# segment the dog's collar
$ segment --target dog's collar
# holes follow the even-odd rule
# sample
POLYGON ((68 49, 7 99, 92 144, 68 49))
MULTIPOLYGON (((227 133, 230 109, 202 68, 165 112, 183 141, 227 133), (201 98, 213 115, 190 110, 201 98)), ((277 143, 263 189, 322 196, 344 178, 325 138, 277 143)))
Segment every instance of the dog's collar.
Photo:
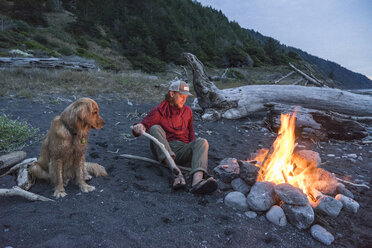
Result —
POLYGON ((66 122, 62 119, 61 118, 62 123, 65 127, 70 133, 70 134, 74 136, 78 133, 73 132, 73 131, 66 122))

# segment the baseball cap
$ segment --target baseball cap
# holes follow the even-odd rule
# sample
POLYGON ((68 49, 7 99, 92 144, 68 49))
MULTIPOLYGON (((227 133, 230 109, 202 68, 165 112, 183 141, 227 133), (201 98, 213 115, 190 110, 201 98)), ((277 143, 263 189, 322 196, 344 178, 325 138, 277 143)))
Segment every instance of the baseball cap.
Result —
POLYGON ((175 91, 180 93, 184 95, 193 95, 189 92, 190 90, 190 89, 189 85, 185 82, 181 80, 177 80, 172 82, 169 88, 170 91, 175 91))

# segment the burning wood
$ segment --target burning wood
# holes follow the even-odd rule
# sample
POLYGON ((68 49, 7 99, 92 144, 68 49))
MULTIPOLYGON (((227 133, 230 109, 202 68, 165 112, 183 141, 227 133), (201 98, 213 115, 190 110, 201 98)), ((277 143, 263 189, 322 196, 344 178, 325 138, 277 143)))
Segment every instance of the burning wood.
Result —
POLYGON ((312 187, 310 187, 309 191, 308 191, 313 201, 317 201, 318 200, 322 197, 323 197, 323 194, 319 191, 312 187))

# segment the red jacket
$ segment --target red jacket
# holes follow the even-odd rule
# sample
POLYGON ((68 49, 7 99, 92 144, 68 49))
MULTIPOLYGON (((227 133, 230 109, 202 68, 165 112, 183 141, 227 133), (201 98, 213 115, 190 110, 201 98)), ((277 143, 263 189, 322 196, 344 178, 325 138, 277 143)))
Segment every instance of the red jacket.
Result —
POLYGON ((166 139, 169 141, 176 140, 181 141, 185 143, 189 143, 195 140, 195 134, 193 128, 193 118, 192 111, 190 107, 185 105, 180 109, 176 107, 170 106, 169 102, 165 100, 157 106, 153 108, 141 122, 145 127, 147 132, 153 125, 160 125, 164 130, 166 134, 166 139))

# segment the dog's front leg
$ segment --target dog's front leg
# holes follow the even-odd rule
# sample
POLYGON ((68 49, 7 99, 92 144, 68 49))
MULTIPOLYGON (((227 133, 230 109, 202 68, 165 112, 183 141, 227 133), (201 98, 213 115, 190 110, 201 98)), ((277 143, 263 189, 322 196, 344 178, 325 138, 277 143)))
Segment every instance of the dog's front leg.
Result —
POLYGON ((59 159, 55 161, 51 161, 49 165, 49 169, 52 181, 55 187, 55 190, 53 195, 57 198, 61 197, 65 197, 67 195, 64 188, 63 181, 63 161, 60 159, 59 159))
POLYGON ((81 159, 78 166, 77 173, 76 177, 77 183, 79 186, 81 190, 81 191, 86 193, 95 190, 95 187, 87 184, 85 181, 85 159, 81 159))

